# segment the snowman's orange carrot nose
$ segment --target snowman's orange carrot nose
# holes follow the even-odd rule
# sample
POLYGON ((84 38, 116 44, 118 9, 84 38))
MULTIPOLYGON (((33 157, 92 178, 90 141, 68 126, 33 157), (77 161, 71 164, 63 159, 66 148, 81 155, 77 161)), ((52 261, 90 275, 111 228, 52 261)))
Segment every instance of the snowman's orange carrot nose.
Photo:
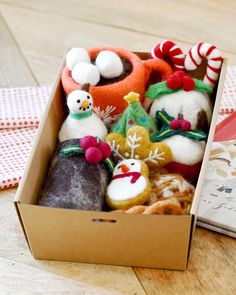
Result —
POLYGON ((87 108, 89 104, 87 100, 85 100, 82 104, 83 109, 84 108, 87 108))
POLYGON ((124 173, 129 171, 129 167, 124 164, 122 164, 121 167, 122 172, 124 173))

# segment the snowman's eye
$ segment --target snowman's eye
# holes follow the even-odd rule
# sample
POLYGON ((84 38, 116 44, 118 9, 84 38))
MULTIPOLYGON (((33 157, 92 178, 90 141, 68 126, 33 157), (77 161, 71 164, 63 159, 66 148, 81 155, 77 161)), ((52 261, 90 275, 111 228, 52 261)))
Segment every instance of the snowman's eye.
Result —
POLYGON ((122 167, 120 166, 116 167, 119 169, 122 167))
POLYGON ((87 99, 90 99, 90 96, 87 96, 87 99))
POLYGON ((136 164, 135 163, 131 163, 132 166, 136 164))
POLYGON ((77 103, 80 103, 80 100, 77 100, 77 103))

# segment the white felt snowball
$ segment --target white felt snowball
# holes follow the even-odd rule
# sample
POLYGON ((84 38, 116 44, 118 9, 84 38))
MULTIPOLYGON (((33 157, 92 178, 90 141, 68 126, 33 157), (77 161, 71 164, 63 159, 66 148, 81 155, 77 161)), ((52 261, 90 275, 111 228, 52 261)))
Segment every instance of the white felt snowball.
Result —
POLYGON ((123 71, 123 64, 120 57, 115 53, 111 51, 101 51, 98 55, 96 59, 95 63, 98 68, 101 75, 102 76, 105 78, 114 78, 120 76, 123 71))
POLYGON ((85 62, 80 62, 76 64, 72 70, 71 74, 74 81, 80 84, 83 84, 88 83, 93 86, 97 84, 99 82, 100 78, 99 70, 98 69, 95 65, 85 62))
POLYGON ((86 62, 90 63, 91 61, 88 53, 86 49, 82 48, 72 48, 66 55, 66 64, 69 69, 72 70, 75 65, 79 62, 86 62))

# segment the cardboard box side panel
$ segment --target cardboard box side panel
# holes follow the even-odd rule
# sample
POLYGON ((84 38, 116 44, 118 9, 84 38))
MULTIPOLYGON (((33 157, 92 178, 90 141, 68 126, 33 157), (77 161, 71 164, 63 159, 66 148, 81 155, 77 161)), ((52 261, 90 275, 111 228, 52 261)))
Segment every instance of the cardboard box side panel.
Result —
POLYGON ((57 140, 58 132, 61 125, 65 116, 65 110, 64 106, 61 102, 63 95, 63 90, 60 82, 59 75, 58 77, 50 98, 42 120, 39 127, 29 160, 19 187, 16 194, 15 201, 18 202, 31 203, 35 203, 40 189, 43 181, 45 177, 48 165, 49 160, 51 157, 55 147, 57 140))
POLYGON ((32 252, 35 258, 53 260, 86 262, 91 263, 98 263, 159 268, 177 269, 182 270, 186 268, 189 241, 191 225, 191 216, 150 216, 135 214, 129 214, 102 212, 96 212, 48 208, 32 205, 19 204, 19 208, 32 252))
POLYGON ((227 61, 228 60, 224 59, 222 64, 217 91, 216 97, 213 114, 212 118, 211 125, 209 132, 208 139, 201 169, 198 181, 192 206, 190 214, 192 214, 195 216, 194 225, 195 228, 196 222, 198 209, 200 201, 202 190, 203 188, 205 175, 208 164, 209 158, 210 153, 214 136, 217 120, 218 115, 222 97, 222 95, 224 84, 226 73, 227 65, 227 61))

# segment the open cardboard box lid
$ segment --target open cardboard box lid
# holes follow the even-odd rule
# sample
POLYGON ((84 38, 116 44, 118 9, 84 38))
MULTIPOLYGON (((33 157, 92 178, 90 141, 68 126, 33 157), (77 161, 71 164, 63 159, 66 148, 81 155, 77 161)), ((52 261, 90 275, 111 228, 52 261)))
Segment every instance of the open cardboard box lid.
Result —
MULTIPOLYGON (((207 144, 195 195, 191 209, 190 215, 181 216, 129 214, 110 212, 97 212, 43 207, 35 205, 46 174, 49 161, 57 144, 57 137, 61 124, 66 117, 64 95, 60 80, 61 72, 64 65, 64 61, 60 70, 39 128, 33 148, 26 168, 15 198, 15 206, 26 238, 33 256, 39 259, 86 262, 159 268, 177 269, 182 270, 186 268, 189 254, 191 240, 195 227, 198 208, 206 170, 214 134, 224 83, 227 63, 224 58, 221 70, 212 120, 207 144)), ((143 58, 147 58, 147 53, 136 53, 143 58)))

